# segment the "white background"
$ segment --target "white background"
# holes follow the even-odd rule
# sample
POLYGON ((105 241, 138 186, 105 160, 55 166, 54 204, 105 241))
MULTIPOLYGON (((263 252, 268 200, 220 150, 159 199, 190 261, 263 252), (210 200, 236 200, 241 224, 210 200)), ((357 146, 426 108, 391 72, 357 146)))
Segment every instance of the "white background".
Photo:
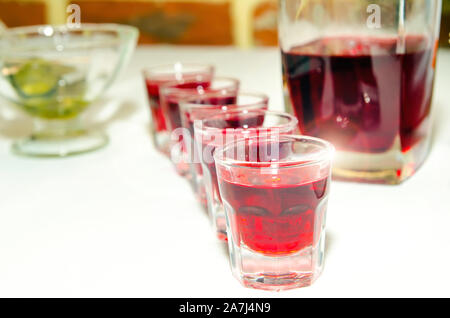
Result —
POLYGON ((225 245, 216 240, 206 215, 198 205, 187 182, 176 175, 171 164, 153 148, 149 133, 149 111, 141 73, 143 67, 179 61, 212 63, 216 65, 218 75, 239 77, 244 90, 261 91, 271 95, 271 109, 282 109, 281 70, 278 49, 261 49, 253 51, 240 51, 230 48, 180 48, 155 46, 138 49, 130 65, 105 96, 104 100, 87 111, 86 116, 91 123, 100 124, 108 131, 111 141, 107 148, 87 154, 63 159, 39 159, 14 156, 10 151, 11 139, 28 134, 31 127, 30 119, 1 101, 0 106, 0 296, 65 296, 208 297, 244 297, 391 296, 450 296, 450 51, 440 51, 434 103, 435 130, 432 152, 425 164, 412 179, 399 186, 386 186, 333 182, 327 222, 326 262, 323 274, 312 287, 277 293, 245 289, 232 277, 225 245))

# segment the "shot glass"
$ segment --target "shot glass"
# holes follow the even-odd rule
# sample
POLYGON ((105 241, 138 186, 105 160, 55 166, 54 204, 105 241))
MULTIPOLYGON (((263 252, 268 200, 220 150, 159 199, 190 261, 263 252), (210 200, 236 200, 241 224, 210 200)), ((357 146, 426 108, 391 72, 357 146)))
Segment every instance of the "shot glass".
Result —
POLYGON ((170 155, 178 174, 192 180, 189 165, 191 161, 187 146, 184 137, 188 133, 184 133, 180 111, 180 104, 185 100, 200 101, 202 96, 205 103, 222 105, 235 103, 237 94, 239 89, 239 80, 231 78, 217 78, 211 79, 200 76, 195 80, 184 80, 167 83, 160 88, 160 98, 163 111, 167 116, 167 126, 170 133, 170 155))
MULTIPOLYGON (((194 140, 194 122, 198 121, 232 110, 267 110, 269 97, 265 94, 240 92, 237 95, 235 91, 230 91, 227 87, 218 91, 210 92, 200 95, 192 96, 180 103, 180 111, 181 119, 184 130, 184 139, 190 161, 190 172, 195 193, 200 203, 207 208, 206 192, 203 180, 203 173, 197 149, 194 140)), ((215 79, 214 79, 211 86, 214 86, 215 79)))
POLYGON ((244 109, 240 110, 231 110, 222 113, 194 123, 196 145, 198 150, 199 158, 202 165, 203 175, 209 214, 212 220, 214 230, 217 236, 221 240, 227 240, 227 235, 225 214, 218 186, 215 163, 213 155, 216 148, 238 139, 262 135, 269 135, 292 134, 297 132, 298 128, 298 122, 295 117, 287 113, 263 110, 251 110, 244 109))
POLYGON ((233 275, 246 287, 275 291, 308 286, 314 282, 322 271, 324 262, 325 222, 330 183, 331 163, 334 149, 331 144, 323 140, 312 137, 293 135, 270 135, 238 140, 217 149, 214 154, 221 197, 225 207, 229 250, 233 275))
POLYGON ((143 74, 147 91, 151 113, 152 124, 151 126, 152 138, 155 148, 166 155, 170 155, 170 133, 167 126, 167 117, 162 108, 160 102, 160 87, 165 84, 176 81, 210 81, 214 74, 214 67, 210 65, 174 63, 175 64, 157 66, 144 69, 143 74))

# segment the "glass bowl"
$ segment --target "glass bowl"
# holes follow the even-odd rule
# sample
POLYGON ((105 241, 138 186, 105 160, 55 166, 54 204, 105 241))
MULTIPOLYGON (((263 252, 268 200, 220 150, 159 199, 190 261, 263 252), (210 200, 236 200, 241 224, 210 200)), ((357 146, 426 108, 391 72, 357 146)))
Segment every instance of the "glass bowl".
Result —
POLYGON ((11 28, 0 34, 0 95, 20 107, 34 118, 34 128, 31 136, 14 142, 12 148, 14 152, 25 155, 38 156, 65 156, 95 150, 107 144, 108 138, 104 133, 85 129, 80 119, 80 114, 112 84, 120 70, 127 64, 137 43, 138 30, 130 26, 114 24, 83 24, 77 27, 43 25, 27 27, 11 28))

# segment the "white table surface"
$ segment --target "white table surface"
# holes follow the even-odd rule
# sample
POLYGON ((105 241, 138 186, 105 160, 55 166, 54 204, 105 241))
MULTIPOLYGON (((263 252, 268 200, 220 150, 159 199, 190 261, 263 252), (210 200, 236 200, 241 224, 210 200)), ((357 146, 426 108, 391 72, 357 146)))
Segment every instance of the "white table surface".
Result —
POLYGON ((86 116, 90 122, 102 123, 112 140, 107 147, 95 152, 63 159, 35 159, 13 155, 9 149, 12 138, 23 136, 30 131, 30 119, 1 101, 0 106, 0 296, 151 297, 264 297, 405 296, 450 296, 450 51, 440 51, 434 103, 435 135, 432 152, 424 165, 413 178, 399 186, 386 186, 333 182, 327 220, 326 262, 323 274, 312 287, 277 293, 245 289, 232 277, 224 244, 215 239, 206 215, 197 204, 187 182, 176 175, 170 162, 152 148, 149 132, 149 111, 140 71, 142 67, 178 61, 209 62, 217 65, 217 75, 240 77, 243 90, 262 91, 270 95, 272 109, 282 109, 280 58, 277 48, 241 51, 231 48, 182 48, 149 46, 138 49, 127 69, 106 95, 104 102, 89 109, 86 116))

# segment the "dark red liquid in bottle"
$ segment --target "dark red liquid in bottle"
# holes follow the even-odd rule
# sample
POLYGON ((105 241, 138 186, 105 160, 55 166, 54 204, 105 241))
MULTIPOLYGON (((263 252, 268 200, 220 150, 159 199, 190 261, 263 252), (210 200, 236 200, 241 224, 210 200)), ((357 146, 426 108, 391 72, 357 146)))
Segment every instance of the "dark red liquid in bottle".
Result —
POLYGON ((328 177, 307 183, 297 184, 285 184, 288 179, 296 180, 296 176, 276 176, 284 180, 282 184, 251 185, 230 182, 226 180, 221 180, 222 197, 233 210, 231 214, 231 226, 236 241, 244 244, 254 251, 269 255, 278 255, 294 253, 314 244, 320 235, 326 205, 321 205, 322 200, 326 200, 329 184, 328 177))
POLYGON ((407 151, 424 136, 422 126, 430 112, 434 70, 432 45, 426 38, 418 36, 408 36, 405 40, 405 53, 397 53, 397 38, 354 37, 326 38, 301 46, 295 47, 288 52, 282 52, 285 74, 294 111, 299 120, 300 130, 304 134, 323 138, 332 142, 338 150, 372 153, 384 152, 392 148, 395 138, 399 137, 402 151, 407 151))

